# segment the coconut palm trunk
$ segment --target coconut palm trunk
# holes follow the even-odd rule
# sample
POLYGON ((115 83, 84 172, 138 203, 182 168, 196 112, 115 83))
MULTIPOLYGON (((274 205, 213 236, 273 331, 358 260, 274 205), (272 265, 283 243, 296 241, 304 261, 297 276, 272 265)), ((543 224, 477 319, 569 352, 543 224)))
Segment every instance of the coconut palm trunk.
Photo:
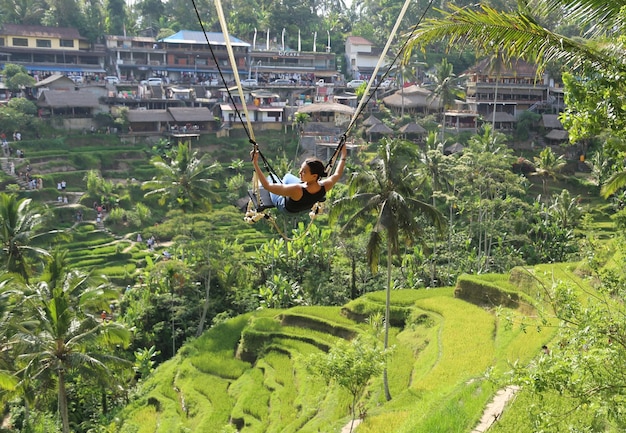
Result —
POLYGON ((70 433, 69 418, 68 410, 67 393, 66 385, 65 380, 65 372, 62 367, 60 367, 57 374, 58 382, 58 408, 61 419, 62 425, 62 433, 70 433))
MULTIPOLYGON (((392 247, 391 238, 387 235, 387 279, 385 311, 384 343, 384 350, 388 349, 389 341, 390 317, 390 302, 391 286, 392 282, 391 278, 392 256, 392 247)), ((385 396, 387 401, 390 401, 392 397, 389 390, 387 365, 385 365, 383 372, 383 380, 385 396)))

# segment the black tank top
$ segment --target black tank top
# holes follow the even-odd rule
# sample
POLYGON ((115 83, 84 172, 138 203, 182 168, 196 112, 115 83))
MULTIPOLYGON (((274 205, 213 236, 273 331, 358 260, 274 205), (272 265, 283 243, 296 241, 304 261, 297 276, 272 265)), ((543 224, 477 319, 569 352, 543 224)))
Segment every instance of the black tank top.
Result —
POLYGON ((322 185, 320 190, 314 194, 309 193, 306 188, 302 187, 303 191, 303 195, 301 199, 297 201, 291 199, 287 197, 285 203, 285 211, 292 213, 298 213, 310 210, 315 203, 325 201, 325 193, 326 195, 325 187, 322 185))

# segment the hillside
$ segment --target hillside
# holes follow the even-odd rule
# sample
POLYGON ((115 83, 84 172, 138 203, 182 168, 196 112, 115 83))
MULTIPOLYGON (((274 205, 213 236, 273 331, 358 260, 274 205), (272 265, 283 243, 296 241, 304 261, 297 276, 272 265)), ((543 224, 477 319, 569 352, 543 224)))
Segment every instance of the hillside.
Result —
MULTIPOLYGON (((230 250, 238 259, 229 269, 251 265, 279 237, 265 224, 249 225, 243 221, 241 210, 231 205, 239 190, 222 188, 212 211, 194 214, 192 222, 181 212, 146 200, 140 182, 155 175, 147 159, 160 149, 143 145, 122 145, 109 136, 77 137, 56 140, 51 147, 43 141, 24 143, 29 156, 18 169, 29 163, 34 173, 43 179, 42 190, 21 190, 22 195, 47 204, 55 216, 49 220, 50 228, 71 228, 71 238, 64 240, 70 266, 104 273, 119 290, 121 308, 115 311, 136 330, 133 352, 155 346, 160 353, 155 359, 158 363, 176 353, 173 359, 163 363, 134 393, 109 430, 124 433, 157 432, 339 432, 349 426, 351 395, 345 390, 309 373, 304 366, 310 354, 322 354, 359 334, 373 335, 384 309, 384 292, 374 291, 349 302, 330 297, 349 290, 347 279, 337 278, 330 284, 318 281, 305 287, 343 306, 258 309, 260 267, 248 273, 246 281, 232 279, 232 293, 223 292, 219 278, 214 281, 207 299, 216 304, 205 326, 216 325, 194 340, 204 291, 180 290, 188 297, 174 315, 157 271, 147 285, 143 280, 155 263, 165 269, 175 261, 160 260, 165 248, 174 248, 181 231, 199 239, 209 234, 221 240, 216 252, 234 244, 241 248, 230 250), (112 185, 106 194, 95 196, 90 193, 86 167, 98 169, 112 185), (118 207, 106 215, 106 224, 97 221, 93 203, 103 196, 118 207), (245 311, 255 311, 226 320, 240 304, 227 309, 218 303, 227 295, 247 303, 245 311), (66 180, 69 203, 58 203, 57 183, 66 180), (140 233, 144 240, 156 233, 160 244, 153 251, 137 240, 140 233), (137 214, 137 203, 146 203, 153 215, 143 221, 137 214), (172 341, 173 322, 185 332, 172 341), (75 222, 76 210, 82 210, 83 221, 75 222), (249 284, 250 298, 241 295, 249 284)), ((371 381, 357 406, 358 432, 469 432, 477 426, 490 400, 510 383, 504 375, 516 361, 523 365, 542 353, 541 347, 554 337, 532 308, 541 299, 538 280, 550 286, 553 277, 580 282, 573 267, 566 265, 542 265, 528 270, 516 267, 509 275, 485 274, 458 278, 457 287, 392 291, 392 353, 388 367, 392 401, 386 401, 380 376, 371 381)), ((615 233, 607 202, 599 200, 587 184, 570 178, 551 181, 549 186, 555 195, 567 186, 588 207, 589 223, 575 230, 593 230, 599 242, 607 242, 615 233)), ((249 172, 232 163, 248 151, 245 140, 232 140, 226 145, 200 145, 222 164, 223 178, 240 176, 245 189, 249 172)), ((506 411, 494 429, 503 433, 533 430, 516 428, 529 423, 527 407, 536 404, 523 391, 515 397, 524 407, 506 411)), ((542 188, 540 180, 530 178, 530 197, 542 188)), ((291 243, 291 248, 319 252, 330 250, 291 243)), ((308 235, 316 240, 323 228, 322 221, 308 235)), ((10 186, 16 179, 6 175, 3 183, 10 186)), ((336 275, 348 275, 346 262, 336 275)), ((216 273, 229 262, 215 262, 216 273)), ((282 254, 283 246, 276 244, 276 251, 282 254)), ((283 138, 273 145, 280 150, 283 138)))
MULTIPOLYGON (((262 310, 237 317, 216 326, 182 348, 175 358, 163 364, 141 387, 137 400, 130 404, 121 416, 122 432, 226 432, 234 426, 241 432, 339 432, 349 421, 350 394, 335 385, 327 386, 321 378, 309 375, 303 365, 304 357, 325 350, 339 339, 372 331, 368 324, 347 317, 362 318, 384 310, 384 292, 373 292, 341 307, 298 307, 286 310, 262 310)), ((515 362, 526 363, 541 352, 541 346, 548 343, 552 335, 550 331, 525 331, 518 323, 524 317, 527 325, 540 324, 521 311, 530 312, 529 307, 501 310, 472 304, 455 297, 453 287, 427 290, 399 290, 392 293, 393 313, 392 356, 388 365, 392 400, 386 403, 380 378, 371 382, 359 404, 363 422, 357 432, 469 432, 478 422, 486 405, 503 384, 496 380, 515 362)), ((545 265, 530 270, 515 269, 509 278, 485 276, 484 282, 503 281, 503 285, 514 286, 522 293, 539 293, 536 279, 519 277, 532 274, 548 281, 552 275, 579 280, 566 265, 545 265)))

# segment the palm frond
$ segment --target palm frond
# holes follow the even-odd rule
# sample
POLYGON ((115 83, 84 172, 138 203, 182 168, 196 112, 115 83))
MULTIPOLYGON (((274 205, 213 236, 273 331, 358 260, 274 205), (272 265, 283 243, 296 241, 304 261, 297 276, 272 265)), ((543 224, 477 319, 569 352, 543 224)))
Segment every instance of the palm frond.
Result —
POLYGON ((347 212, 349 212, 358 207, 362 207, 369 202, 374 194, 370 193, 365 193, 361 194, 356 194, 352 196, 340 198, 334 201, 333 202, 329 212, 329 222, 332 224, 336 222, 339 216, 347 212))
POLYGON ((620 13, 622 8, 626 7, 626 1, 622 0, 613 0, 609 1, 603 0, 534 0, 529 3, 529 8, 540 14, 546 14, 555 12, 563 15, 565 19, 580 23, 583 26, 591 25, 589 33, 595 35, 613 31, 623 28, 623 18, 620 13))
POLYGON ((16 388, 18 381, 14 375, 8 371, 4 370, 0 370, 0 389, 7 390, 13 390, 16 388))
POLYGON ((378 200, 376 200, 373 195, 368 201, 353 214, 352 214, 344 224, 341 231, 346 231, 355 225, 357 221, 371 219, 372 217, 372 212, 376 210, 379 204, 378 200))
POLYGON ((501 12, 484 5, 478 10, 451 6, 452 12, 439 19, 431 19, 424 22, 415 33, 408 44, 409 49, 419 48, 423 49, 430 43, 448 40, 448 46, 460 47, 471 46, 483 53, 493 52, 495 46, 505 59, 519 58, 542 65, 554 61, 568 63, 575 68, 589 65, 596 69, 615 69, 624 70, 626 67, 615 62, 614 58, 584 43, 552 32, 538 24, 535 20, 526 14, 501 12))
POLYGON ((626 187, 626 171, 622 171, 614 174, 605 182, 601 189, 601 195, 605 198, 607 198, 613 194, 620 189, 626 187))
POLYGON ((382 238, 381 233, 377 230, 371 230, 366 250, 367 262, 369 266, 372 273, 374 274, 378 272, 378 267, 380 256, 381 248, 381 242, 382 238))
POLYGON ((414 214, 423 214, 427 219, 431 220, 436 230, 440 233, 444 233, 446 229, 447 225, 447 221, 445 217, 438 209, 431 205, 420 200, 411 198, 407 199, 408 203, 414 214))

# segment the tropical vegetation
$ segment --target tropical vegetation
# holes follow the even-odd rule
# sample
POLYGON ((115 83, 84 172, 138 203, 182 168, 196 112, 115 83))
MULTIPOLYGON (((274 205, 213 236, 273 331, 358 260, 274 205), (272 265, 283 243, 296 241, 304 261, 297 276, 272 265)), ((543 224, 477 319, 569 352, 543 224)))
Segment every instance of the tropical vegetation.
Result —
MULTIPOLYGON (((15 161, 17 174, 29 166, 45 185, 41 190, 18 189, 12 176, 4 173, 0 207, 3 240, 0 316, 0 396, 10 431, 62 432, 227 431, 335 431, 360 418, 359 432, 471 431, 487 403, 501 386, 521 386, 516 403, 502 415, 494 431, 622 431, 624 384, 619 369, 625 359, 623 321, 625 197, 621 190, 624 168, 621 42, 621 3, 555 0, 522 3, 520 9, 453 6, 450 13, 431 9, 411 44, 437 60, 428 74, 442 101, 451 101, 459 67, 471 58, 496 52, 495 61, 521 57, 563 74, 569 105, 562 117, 574 144, 587 154, 585 161, 564 159, 567 148, 518 149, 514 138, 496 132, 488 121, 477 134, 450 136, 440 127, 440 115, 418 119, 431 132, 422 144, 395 138, 367 142, 361 124, 353 131, 361 150, 350 155, 346 179, 328 195, 329 212, 308 228, 308 217, 277 217, 278 225, 294 236, 288 242, 262 221, 250 226, 242 218, 249 163, 247 138, 234 129, 227 140, 207 136, 195 143, 121 143, 116 136, 57 134, 39 121, 25 100, 0 107, 2 130, 23 129, 28 158, 15 161), (66 180, 72 203, 59 204, 57 182, 66 180), (443 41, 460 50, 443 61, 443 41), (453 140, 463 146, 463 152, 446 152, 453 140), (589 33, 585 40, 566 21, 589 33), (95 217, 103 205, 107 212, 103 222, 95 217), (356 361, 364 356, 373 361, 364 366, 356 361)), ((131 33, 144 22, 164 33, 191 21, 189 4, 137 3, 145 12, 141 21, 129 16, 126 4, 109 2, 106 20, 95 10, 56 4, 39 17, 37 8, 7 7, 6 22, 16 22, 18 12, 28 10, 33 23, 92 22, 114 33, 127 23, 131 33)), ((362 30, 364 36, 379 37, 394 7, 358 1, 345 11, 354 19, 343 22, 335 4, 322 7, 340 32, 362 30), (367 22, 356 18, 378 12, 367 22)), ((280 9, 273 5, 232 4, 231 21, 244 36, 271 17, 273 25, 312 17, 299 3, 280 9)), ((294 118, 294 133, 258 133, 267 155, 286 171, 299 157, 299 129, 308 119, 294 118)), ((395 127, 415 119, 381 110, 376 114, 395 127)), ((528 141, 541 134, 535 119, 527 118, 528 141)), ((4 73, 18 82, 19 69, 4 73)), ((408 63, 421 61, 407 52, 408 63)))

